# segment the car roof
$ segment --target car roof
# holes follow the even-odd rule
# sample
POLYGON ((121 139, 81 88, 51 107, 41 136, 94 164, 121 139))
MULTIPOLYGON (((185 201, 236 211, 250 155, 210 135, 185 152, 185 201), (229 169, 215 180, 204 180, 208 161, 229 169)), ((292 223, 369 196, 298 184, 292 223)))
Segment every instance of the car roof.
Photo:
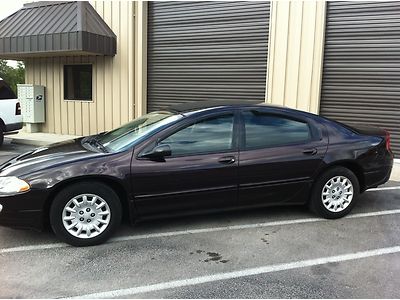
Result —
POLYGON ((269 108, 274 111, 287 112, 291 112, 296 114, 310 117, 314 118, 319 117, 312 113, 307 112, 283 106, 284 105, 278 105, 266 103, 263 101, 258 102, 256 101, 194 101, 196 102, 191 102, 169 106, 166 110, 176 113, 187 115, 197 114, 201 112, 226 108, 245 107, 258 107, 269 108))
POLYGON ((251 101, 253 102, 247 101, 194 101, 196 102, 191 102, 180 104, 173 105, 168 107, 168 110, 180 113, 190 112, 207 109, 211 108, 224 107, 228 107, 251 106, 258 106, 263 105, 265 104, 261 101, 257 102, 258 101, 251 101))

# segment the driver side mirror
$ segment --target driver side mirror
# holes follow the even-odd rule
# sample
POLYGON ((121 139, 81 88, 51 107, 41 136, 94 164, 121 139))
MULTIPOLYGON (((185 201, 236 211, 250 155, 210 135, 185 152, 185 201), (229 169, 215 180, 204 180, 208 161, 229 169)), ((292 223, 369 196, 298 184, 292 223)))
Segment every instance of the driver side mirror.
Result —
POLYGON ((158 145, 148 152, 141 154, 140 157, 143 158, 141 157, 152 159, 163 159, 168 156, 172 156, 170 155, 172 154, 170 146, 166 144, 162 145, 158 145))

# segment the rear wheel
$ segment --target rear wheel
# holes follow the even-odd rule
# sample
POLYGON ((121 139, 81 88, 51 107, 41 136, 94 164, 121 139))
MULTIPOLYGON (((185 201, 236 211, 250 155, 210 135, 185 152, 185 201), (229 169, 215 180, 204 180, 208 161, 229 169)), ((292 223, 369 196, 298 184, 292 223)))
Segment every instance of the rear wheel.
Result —
POLYGON ((337 166, 330 169, 323 173, 317 181, 314 186, 311 199, 309 205, 312 211, 325 218, 333 219, 342 217, 348 214, 354 206, 359 194, 359 183, 357 178, 353 172, 346 168, 337 166))
POLYGON ((63 189, 55 198, 50 210, 50 222, 53 230, 60 239, 74 246, 89 246, 99 244, 105 242, 113 233, 120 223, 122 211, 120 201, 116 193, 109 187, 101 183, 92 182, 74 184, 63 189))

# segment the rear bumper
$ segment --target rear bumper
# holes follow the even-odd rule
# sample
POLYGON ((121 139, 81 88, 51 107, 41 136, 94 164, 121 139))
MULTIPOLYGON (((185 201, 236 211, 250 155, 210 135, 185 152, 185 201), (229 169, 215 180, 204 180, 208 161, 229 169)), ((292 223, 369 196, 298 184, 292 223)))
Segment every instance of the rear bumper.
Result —
POLYGON ((22 129, 23 125, 22 121, 17 123, 9 124, 5 125, 5 132, 9 132, 18 130, 22 129))
POLYGON ((376 170, 364 173, 365 183, 365 190, 370 188, 374 188, 387 182, 390 178, 393 165, 393 161, 392 164, 384 166, 378 170, 376 170))

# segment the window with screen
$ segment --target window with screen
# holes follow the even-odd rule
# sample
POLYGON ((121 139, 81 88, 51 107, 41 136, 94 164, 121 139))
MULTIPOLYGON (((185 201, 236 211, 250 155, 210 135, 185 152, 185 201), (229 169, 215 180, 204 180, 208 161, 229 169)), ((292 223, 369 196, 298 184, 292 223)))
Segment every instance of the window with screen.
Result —
POLYGON ((245 125, 245 149, 253 149, 273 147, 281 146, 291 144, 296 144, 306 142, 311 138, 309 127, 307 123, 275 115, 267 114, 254 111, 243 112, 243 117, 245 125))
POLYGON ((64 65, 64 100, 84 100, 88 101, 92 100, 92 65, 88 64, 81 64, 77 65, 64 65))
POLYGON ((171 148, 172 156, 178 156, 193 155, 207 153, 215 153, 228 151, 233 148, 233 127, 234 119, 233 115, 226 115, 208 119, 191 125, 174 133, 159 143, 160 144, 168 144, 171 148))

